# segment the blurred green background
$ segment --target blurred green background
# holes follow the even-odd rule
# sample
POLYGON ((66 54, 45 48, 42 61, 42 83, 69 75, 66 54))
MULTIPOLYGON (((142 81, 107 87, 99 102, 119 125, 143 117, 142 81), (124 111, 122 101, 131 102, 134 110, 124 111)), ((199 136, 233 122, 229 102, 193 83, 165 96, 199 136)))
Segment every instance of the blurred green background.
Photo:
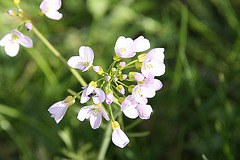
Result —
MULTIPOLYGON (((204 159, 203 154, 210 160, 240 160, 239 150, 240 146, 240 63, 239 59, 240 45, 240 0, 191 0, 187 1, 169 0, 62 0, 61 12, 64 17, 59 21, 51 20, 44 16, 37 16, 41 0, 21 0, 20 6, 31 19, 33 23, 41 32, 62 54, 67 59, 78 54, 79 47, 83 45, 90 46, 95 54, 94 65, 99 65, 106 69, 111 64, 116 40, 120 35, 135 38, 142 35, 151 41, 151 48, 165 47, 165 55, 166 73, 158 78, 163 82, 164 86, 150 102, 154 111, 149 120, 142 121, 131 129, 124 128, 129 137, 131 142, 123 149, 118 148, 111 142, 106 155, 106 160, 159 160, 187 160, 204 159), (139 138, 138 132, 146 133, 147 130, 150 134, 139 138)), ((100 149, 104 133, 104 123, 102 129, 92 130, 88 121, 80 122, 76 117, 81 106, 78 100, 75 105, 69 108, 63 120, 57 125, 50 115, 47 110, 52 104, 63 99, 68 95, 67 88, 76 91, 81 91, 81 86, 71 73, 48 49, 32 32, 27 32, 22 26, 20 30, 26 35, 32 38, 34 43, 34 48, 28 49, 21 47, 18 55, 13 58, 6 55, 3 47, 0 48, 0 159, 9 160, 21 159, 26 160, 48 160, 77 159, 81 160, 96 159, 100 149)), ((1 38, 19 25, 20 20, 7 14, 8 9, 17 9, 11 0, 6 1, 0 0, 0 34, 1 38)), ((79 72, 87 82, 98 79, 97 73, 89 72, 83 73, 79 72)), ((130 120, 123 116, 124 122, 126 126, 140 120, 130 120)))

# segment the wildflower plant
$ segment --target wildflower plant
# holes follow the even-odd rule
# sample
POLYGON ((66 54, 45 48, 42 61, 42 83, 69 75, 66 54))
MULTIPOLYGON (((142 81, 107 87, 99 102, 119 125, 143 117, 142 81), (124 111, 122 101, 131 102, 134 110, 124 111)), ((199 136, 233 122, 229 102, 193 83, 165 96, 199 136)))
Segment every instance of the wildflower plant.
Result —
MULTIPOLYGON (((58 123, 62 120, 67 111, 68 107, 73 105, 78 97, 81 105, 81 109, 76 117, 79 121, 83 121, 86 119, 90 119, 90 126, 94 129, 98 129, 102 122, 102 116, 107 121, 111 121, 111 125, 113 130, 112 135, 112 141, 117 147, 124 148, 130 141, 126 134, 120 127, 124 125, 116 120, 121 112, 127 117, 131 119, 135 119, 138 117, 145 120, 149 119, 153 111, 152 106, 148 103, 148 99, 152 98, 156 95, 156 91, 160 90, 163 86, 160 80, 159 80, 154 77, 163 75, 165 73, 164 54, 164 48, 155 48, 150 50, 150 41, 142 36, 140 36, 133 40, 134 39, 122 36, 120 36, 116 41, 115 47, 113 49, 113 61, 106 71, 100 66, 94 64, 94 51, 88 46, 81 46, 79 49, 79 55, 71 57, 67 60, 52 46, 36 28, 32 23, 30 19, 26 18, 23 14, 23 10, 19 6, 20 0, 13 0, 19 10, 16 11, 8 10, 8 14, 12 16, 16 16, 22 19, 22 21, 18 27, 3 37, 0 41, 0 46, 4 46, 6 54, 12 57, 16 56, 19 50, 19 44, 25 47, 29 48, 33 47, 33 42, 30 37, 23 35, 19 30, 23 24, 28 31, 33 31, 52 52, 57 57, 64 63, 68 65, 70 70, 79 81, 83 87, 78 93, 68 96, 64 100, 54 103, 48 110, 54 120, 58 123), (95 71, 99 76, 98 80, 93 80, 87 84, 77 70, 84 72, 95 71), (119 107, 112 108, 113 102, 119 107)), ((62 18, 62 14, 58 12, 61 6, 61 0, 43 0, 40 6, 40 15, 45 15, 51 19, 58 20, 62 18)))

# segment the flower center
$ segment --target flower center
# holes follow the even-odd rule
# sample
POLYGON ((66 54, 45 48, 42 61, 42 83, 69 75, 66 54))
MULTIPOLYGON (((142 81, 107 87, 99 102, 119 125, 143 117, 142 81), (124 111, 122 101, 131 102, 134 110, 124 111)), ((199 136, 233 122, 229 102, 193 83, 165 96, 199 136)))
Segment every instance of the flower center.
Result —
POLYGON ((126 52, 126 48, 124 48, 122 47, 119 51, 119 53, 125 53, 126 52))
POLYGON ((18 39, 18 36, 15 34, 12 35, 12 40, 14 43, 18 41, 19 37, 18 39))
POLYGON ((150 69, 154 67, 153 66, 149 61, 146 65, 146 69, 150 69))
POLYGON ((142 89, 140 88, 134 93, 140 95, 141 97, 142 93, 142 89))
POLYGON ((99 108, 96 108, 92 109, 92 114, 97 115, 100 110, 99 108))
POLYGON ((83 62, 82 64, 87 67, 88 65, 89 67, 89 62, 83 62))

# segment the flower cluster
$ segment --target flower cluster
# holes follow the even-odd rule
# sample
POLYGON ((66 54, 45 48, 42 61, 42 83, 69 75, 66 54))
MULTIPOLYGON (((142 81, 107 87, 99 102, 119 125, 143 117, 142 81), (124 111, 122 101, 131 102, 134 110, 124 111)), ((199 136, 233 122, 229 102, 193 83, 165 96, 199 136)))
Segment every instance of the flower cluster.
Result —
POLYGON ((112 138, 112 142, 117 146, 121 148, 125 147, 130 141, 124 132, 120 128, 120 124, 115 120, 111 105, 114 102, 120 106, 119 111, 121 111, 129 118, 134 119, 138 117, 142 119, 149 119, 151 114, 153 111, 152 107, 148 103, 148 98, 153 98, 158 90, 160 90, 163 86, 160 80, 154 78, 157 76, 161 76, 165 73, 164 54, 164 48, 155 48, 146 53, 139 54, 136 59, 128 63, 123 59, 134 57, 137 52, 142 52, 148 50, 150 47, 150 42, 142 36, 135 39, 135 40, 121 36, 117 40, 114 48, 115 52, 113 59, 114 60, 106 72, 99 66, 93 66, 94 52, 90 47, 82 46, 79 49, 79 56, 72 56, 67 63, 70 67, 81 70, 83 72, 93 70, 101 76, 98 81, 91 81, 88 85, 83 87, 79 93, 70 99, 58 102, 53 105, 48 109, 57 123, 60 121, 66 112, 66 108, 73 104, 76 97, 81 95, 80 102, 82 105, 91 99, 92 105, 82 107, 79 112, 77 118, 81 121, 90 118, 90 124, 93 129, 99 128, 102 121, 102 115, 107 121, 112 120, 111 125, 113 129, 112 138), (104 108, 104 103, 108 104, 108 109, 104 108))
MULTIPOLYGON (((22 34, 19 30, 17 30, 22 26, 20 25, 24 25, 27 30, 30 31, 31 31, 33 27, 31 21, 23 16, 23 10, 19 7, 20 0, 13 0, 13 2, 17 5, 18 9, 19 10, 15 11, 11 9, 6 12, 11 16, 17 16, 23 20, 23 22, 17 27, 18 29, 15 29, 11 31, 11 33, 5 35, 0 41, 0 46, 3 46, 5 49, 6 54, 11 57, 13 57, 17 55, 19 51, 20 46, 19 44, 27 48, 32 48, 33 46, 33 42, 31 38, 22 34)), ((40 5, 40 15, 44 15, 44 14, 49 18, 56 20, 58 20, 62 18, 62 14, 57 11, 58 10, 60 9, 61 5, 61 0, 43 0, 41 4, 40 5)))

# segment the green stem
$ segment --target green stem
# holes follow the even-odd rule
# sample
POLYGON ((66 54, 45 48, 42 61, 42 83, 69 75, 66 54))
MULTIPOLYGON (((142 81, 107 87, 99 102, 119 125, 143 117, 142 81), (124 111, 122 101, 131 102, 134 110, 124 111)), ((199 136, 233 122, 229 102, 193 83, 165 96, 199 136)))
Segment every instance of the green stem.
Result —
POLYGON ((112 121, 115 121, 112 111, 111 104, 107 105, 109 106, 109 110, 112 121))
POLYGON ((32 26, 32 30, 36 35, 47 47, 54 55, 62 61, 62 63, 65 63, 63 64, 67 66, 67 67, 72 73, 75 77, 80 83, 82 86, 86 86, 87 84, 83 78, 81 76, 75 69, 71 68, 67 65, 67 60, 55 49, 52 45, 38 30, 33 24, 32 26))
POLYGON ((105 156, 109 146, 111 138, 111 133, 112 129, 111 126, 111 122, 109 122, 106 131, 105 129, 104 138, 102 142, 102 143, 98 157, 98 160, 104 160, 105 156))
POLYGON ((137 59, 125 65, 124 70, 125 68, 126 67, 132 64, 137 62, 138 60, 137 59))

